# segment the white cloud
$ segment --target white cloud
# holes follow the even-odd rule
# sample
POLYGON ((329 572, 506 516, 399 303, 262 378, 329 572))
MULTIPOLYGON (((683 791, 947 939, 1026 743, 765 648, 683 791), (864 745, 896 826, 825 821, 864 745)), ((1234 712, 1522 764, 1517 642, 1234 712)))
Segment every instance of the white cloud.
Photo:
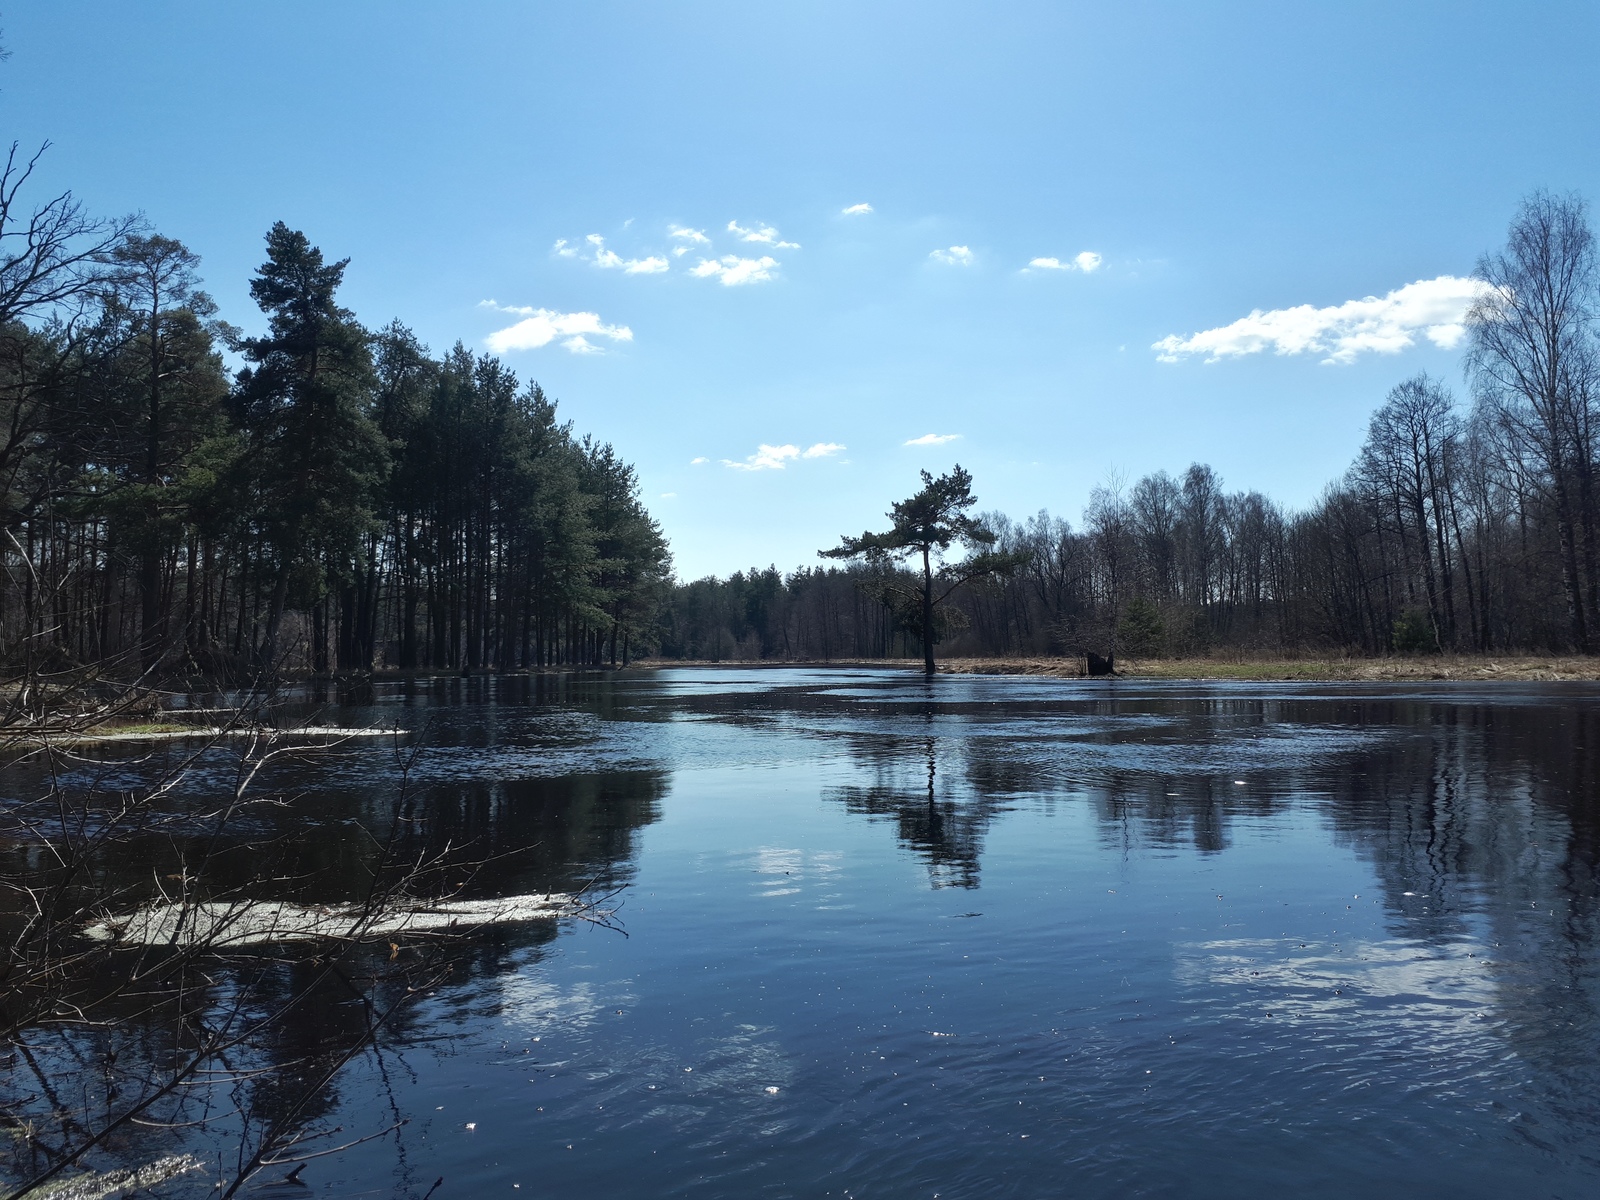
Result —
POLYGON ((1394 354, 1414 346, 1419 333, 1441 349, 1455 348, 1465 335, 1464 315, 1486 285, 1475 280, 1447 275, 1413 282, 1379 297, 1372 296, 1322 308, 1305 305, 1267 311, 1255 310, 1231 324, 1182 337, 1173 334, 1153 344, 1160 361, 1173 362, 1186 355, 1203 354, 1208 362, 1269 351, 1279 355, 1320 354, 1324 363, 1348 364, 1364 352, 1394 354))
POLYGON ((691 465, 704 465, 710 462, 709 458, 705 456, 697 456, 691 460, 691 465))
POLYGON ((773 272, 780 264, 769 255, 756 259, 727 255, 718 260, 702 260, 690 271, 694 276, 702 278, 715 277, 726 286, 768 281, 773 278, 773 272))
POLYGON ((690 251, 687 246, 679 246, 672 249, 672 253, 674 257, 682 257, 690 251))
POLYGON ((687 227, 671 225, 668 231, 669 236, 693 244, 710 245, 710 240, 703 231, 687 227))
POLYGON ((815 443, 803 452, 802 457, 808 459, 828 457, 846 449, 845 444, 829 443, 815 443))
POLYGON ((941 434, 930 433, 908 440, 902 444, 908 446, 929 446, 942 445, 959 439, 964 435, 956 434, 941 434))
POLYGON ((1090 251, 1084 251, 1065 262, 1055 257, 1037 257, 1029 261, 1029 269, 1069 271, 1076 270, 1086 273, 1092 273, 1102 265, 1103 259, 1100 254, 1090 251))
POLYGON ((667 492, 665 493, 661 493, 661 498, 668 499, 677 498, 677 492, 667 492))
POLYGON ((606 249, 599 252, 594 259, 595 265, 602 268, 621 269, 628 274, 645 274, 662 273, 669 269, 668 259, 661 256, 653 256, 642 259, 623 259, 612 251, 606 249))
POLYGON ((552 252, 559 256, 569 258, 577 256, 579 252, 577 248, 569 245, 567 239, 563 238, 557 240, 552 247, 552 252))
POLYGON ((725 459, 721 460, 723 465, 737 470, 752 471, 771 469, 784 469, 786 462, 799 457, 802 453, 797 446, 790 444, 776 446, 760 444, 756 453, 748 457, 742 462, 725 459))
POLYGON ((782 240, 776 229, 758 222, 755 228, 747 228, 739 226, 736 221, 729 220, 727 230, 735 234, 743 242, 769 245, 779 249, 799 249, 799 244, 782 240))
POLYGON ((668 260, 662 256, 652 256, 640 259, 624 259, 613 251, 605 247, 602 235, 592 234, 585 239, 596 248, 592 260, 595 266, 607 269, 620 269, 629 274, 650 274, 666 272, 669 267, 668 260))
POLYGON ((848 206, 842 210, 842 215, 865 215, 874 212, 873 206, 869 203, 862 202, 848 206))
POLYGON ((481 302, 480 307, 487 307, 499 312, 521 316, 525 318, 508 327, 491 333, 485 340, 489 348, 496 354, 541 348, 555 341, 573 353, 590 354, 603 352, 603 348, 589 341, 586 335, 607 338, 617 342, 627 342, 634 338, 629 327, 607 325, 593 312, 566 313, 542 308, 501 306, 492 300, 481 302))
POLYGON ((966 246, 958 245, 943 249, 937 249, 931 252, 929 257, 938 262, 948 265, 971 265, 974 260, 973 252, 966 246))

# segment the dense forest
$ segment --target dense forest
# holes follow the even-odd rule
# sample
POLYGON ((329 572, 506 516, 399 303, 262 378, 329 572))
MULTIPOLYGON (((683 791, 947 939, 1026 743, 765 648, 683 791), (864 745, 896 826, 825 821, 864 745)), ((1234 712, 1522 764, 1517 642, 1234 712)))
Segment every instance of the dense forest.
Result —
POLYGON ((346 261, 328 262, 302 233, 275 224, 250 291, 266 318, 266 332, 251 338, 221 320, 200 285, 198 259, 179 242, 152 232, 136 220, 98 221, 67 193, 30 208, 23 200, 33 166, 12 154, 0 184, 0 653, 12 669, 33 672, 90 664, 127 676, 253 678, 270 671, 365 671, 379 667, 466 670, 625 662, 652 630, 671 564, 663 536, 640 502, 634 471, 610 446, 576 436, 537 384, 522 384, 499 360, 456 347, 436 358, 400 323, 368 329, 337 299, 346 261))
MULTIPOLYGON (((346 261, 327 261, 302 233, 275 224, 250 292, 267 320, 253 338, 219 319, 192 252, 134 220, 96 220, 69 194, 25 204, 34 164, 11 152, 0 178, 0 653, 20 673, 91 664, 126 677, 245 679, 277 671, 500 670, 624 663, 643 654, 698 660, 915 657, 921 650, 923 611, 896 601, 924 583, 908 565, 882 559, 674 583, 665 538, 641 503, 634 470, 609 446, 575 434, 540 387, 460 345, 435 357, 400 323, 368 329, 337 299, 346 261)), ((965 579, 959 555, 939 568, 948 599, 933 615, 942 655, 1161 655, 1210 653, 1595 651, 1600 624, 1600 270, 1583 201, 1535 192, 1515 215, 1506 245, 1478 262, 1479 299, 1466 317, 1465 397, 1425 374, 1400 381, 1378 405, 1355 463, 1305 511, 1291 512, 1257 492, 1231 491, 1207 465, 1099 485, 1077 525, 1045 511, 1021 521, 984 513, 963 538, 996 566, 965 579)))
MULTIPOLYGON (((1222 649, 1258 653, 1595 652, 1600 636, 1600 276, 1584 203, 1580 199, 1535 192, 1514 216, 1506 246, 1478 261, 1479 299, 1466 317, 1465 399, 1437 379, 1421 375, 1399 382, 1378 405, 1355 463, 1307 511, 1291 512, 1255 491, 1233 491, 1205 464, 1096 487, 1078 526, 1044 511, 1021 522, 993 512, 980 518, 995 540, 985 552, 1012 556, 1013 569, 955 585, 936 628, 945 655, 1198 655, 1222 649)), ((666 655, 696 659, 915 657, 920 653, 920 617, 893 600, 916 586, 915 571, 880 562, 781 573, 774 567, 678 585, 660 619, 660 644, 666 655)))

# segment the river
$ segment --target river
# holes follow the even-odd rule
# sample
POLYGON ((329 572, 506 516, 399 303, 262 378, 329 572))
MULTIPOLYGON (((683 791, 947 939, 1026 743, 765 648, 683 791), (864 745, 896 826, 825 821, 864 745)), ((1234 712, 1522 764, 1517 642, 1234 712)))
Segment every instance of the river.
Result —
MULTIPOLYGON (((850 669, 690 669, 589 676, 425 680, 302 697, 297 710, 343 726, 400 727, 419 750, 410 770, 382 739, 284 763, 266 782, 286 805, 250 819, 296 829, 285 887, 303 902, 349 899, 358 860, 404 783, 409 820, 487 860, 466 886, 482 896, 579 888, 615 896, 617 930, 571 920, 482 930, 459 972, 413 1008, 380 1055, 367 1054, 329 1084, 306 1117, 359 1134, 405 1117, 397 1133, 312 1162, 300 1178, 317 1195, 421 1195, 442 1175, 435 1197, 1241 1197, 1578 1197, 1600 1193, 1600 686, 1256 684, 942 676, 850 669)), ((226 749, 195 765, 189 794, 226 786, 226 749)), ((13 798, 38 792, 37 768, 12 767, 1 780, 13 798)), ((141 770, 108 748, 77 771, 141 770)))

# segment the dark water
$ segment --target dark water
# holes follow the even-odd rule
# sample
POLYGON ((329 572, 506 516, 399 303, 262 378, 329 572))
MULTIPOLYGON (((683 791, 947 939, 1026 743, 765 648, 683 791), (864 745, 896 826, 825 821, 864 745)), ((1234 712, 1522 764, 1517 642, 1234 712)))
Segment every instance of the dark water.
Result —
MULTIPOLYGON (((355 1066, 329 1089, 318 1117, 359 1131, 397 1111, 413 1119, 398 1135, 312 1164, 302 1178, 319 1195, 417 1195, 442 1174, 439 1196, 770 1197, 1592 1197, 1600 1190, 1600 689, 1582 685, 1392 687, 1081 682, 851 671, 683 671, 594 679, 449 681, 387 686, 324 714, 340 724, 399 725, 423 736, 412 801, 437 837, 505 851, 472 885, 489 893, 621 884, 623 934, 578 923, 486 931, 465 975, 413 1011, 398 1047, 355 1066)), ((296 819, 308 822, 295 877, 304 899, 339 899, 339 863, 355 857, 399 780, 392 753, 375 745, 333 761, 290 767, 296 819)))

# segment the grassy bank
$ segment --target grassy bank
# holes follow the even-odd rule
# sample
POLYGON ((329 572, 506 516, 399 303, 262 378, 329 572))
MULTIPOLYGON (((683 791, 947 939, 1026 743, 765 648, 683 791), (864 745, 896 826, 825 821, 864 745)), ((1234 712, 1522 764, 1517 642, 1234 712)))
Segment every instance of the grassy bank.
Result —
MULTIPOLYGON (((1453 680, 1477 682, 1504 680, 1513 681, 1600 680, 1600 658, 1576 657, 1431 655, 1410 657, 1293 659, 1239 658, 1117 660, 1118 674, 1125 677, 1204 680, 1275 681, 1410 681, 1453 680)), ((1013 659, 953 659, 939 664, 944 673, 1009 674, 1079 677, 1082 672, 1081 661, 1069 658, 1021 658, 1013 659)))

